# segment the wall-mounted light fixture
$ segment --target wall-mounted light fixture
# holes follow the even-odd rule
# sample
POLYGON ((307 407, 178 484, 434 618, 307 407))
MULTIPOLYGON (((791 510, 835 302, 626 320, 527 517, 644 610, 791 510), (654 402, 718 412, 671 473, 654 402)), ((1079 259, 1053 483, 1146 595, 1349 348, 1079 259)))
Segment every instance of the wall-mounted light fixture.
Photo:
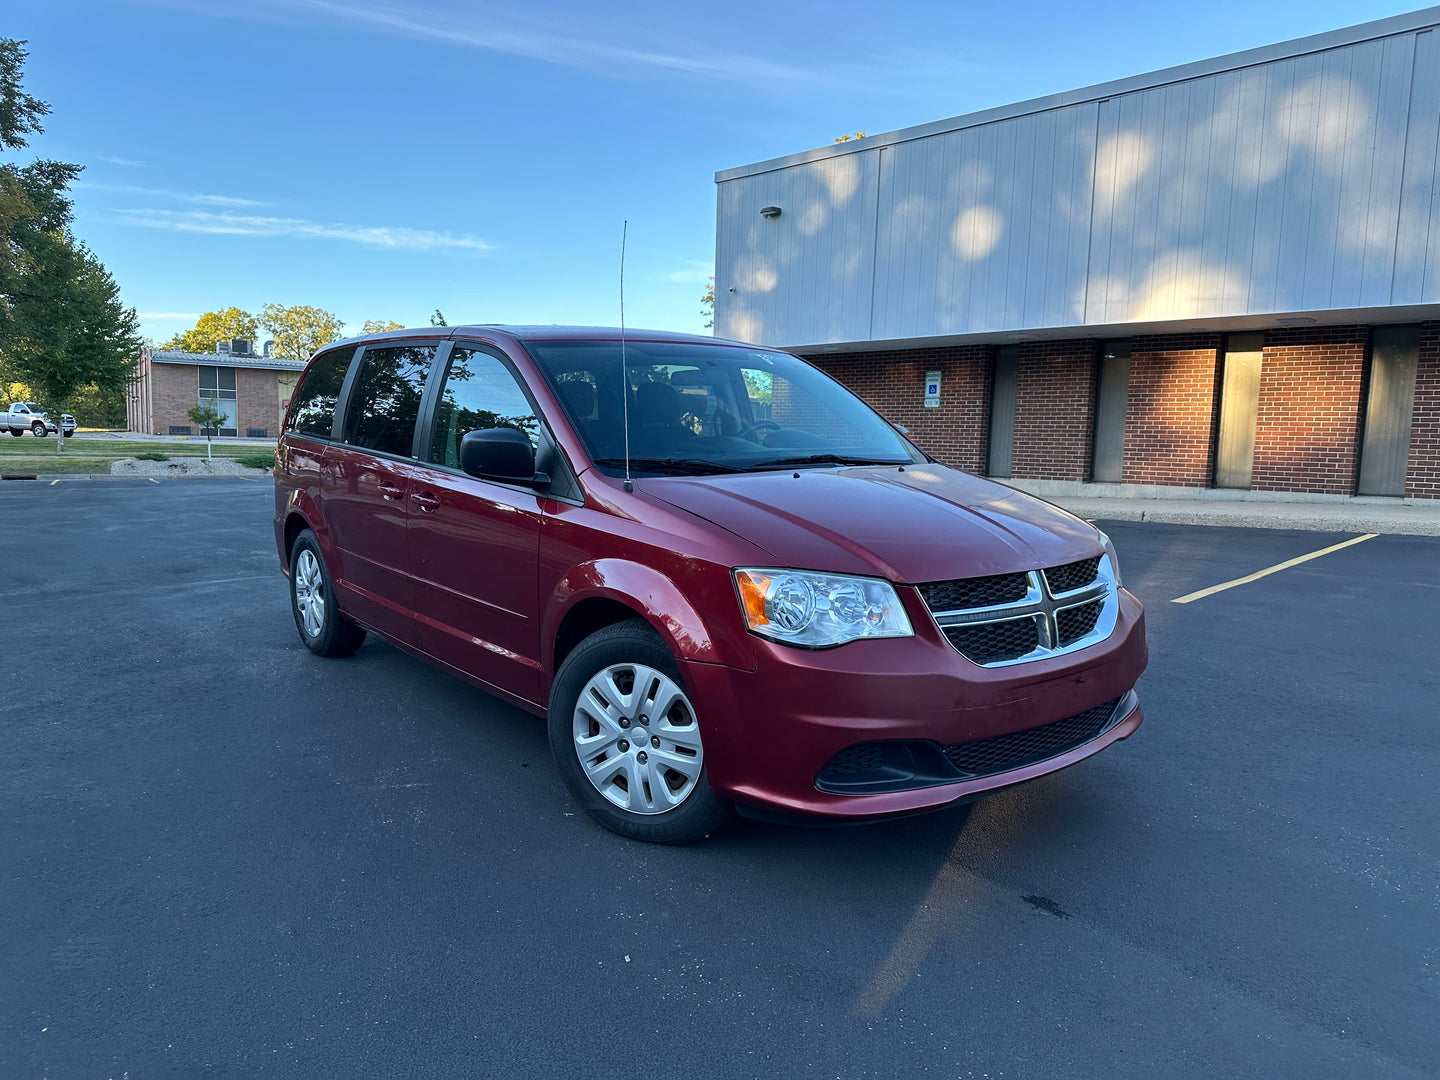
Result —
POLYGON ((770 219, 778 218, 782 213, 782 209, 778 206, 766 206, 761 208, 760 213, 763 218, 770 219))

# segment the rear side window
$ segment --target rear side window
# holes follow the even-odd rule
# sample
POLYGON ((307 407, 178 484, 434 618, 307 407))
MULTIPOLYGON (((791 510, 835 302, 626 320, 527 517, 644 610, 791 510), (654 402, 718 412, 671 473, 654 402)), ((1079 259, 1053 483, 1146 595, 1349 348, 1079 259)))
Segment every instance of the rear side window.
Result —
POLYGON ((465 434, 478 430, 508 427, 523 431, 535 445, 538 438, 538 421, 528 399, 514 377, 502 362, 489 353, 456 347, 451 354, 437 410, 435 435, 431 445, 430 459, 433 463, 459 468, 459 445, 465 434))
POLYGON ((326 438, 331 436, 335 408, 346 373, 355 352, 355 347, 334 350, 317 358, 296 390, 292 403, 290 428, 292 432, 326 438))
POLYGON ((348 402, 344 441, 355 446, 401 456, 410 456, 423 388, 436 352, 436 346, 394 346, 367 349, 348 402))

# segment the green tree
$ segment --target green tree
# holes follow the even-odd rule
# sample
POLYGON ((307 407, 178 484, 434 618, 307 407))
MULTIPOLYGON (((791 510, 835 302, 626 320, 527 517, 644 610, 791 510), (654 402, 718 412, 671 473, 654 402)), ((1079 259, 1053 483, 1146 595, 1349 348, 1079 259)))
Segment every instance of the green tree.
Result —
POLYGON ((704 328, 712 328, 714 324, 715 280, 713 275, 708 278, 706 289, 702 296, 700 313, 706 318, 704 328))
POLYGON ((366 320, 361 327, 364 334, 371 334, 403 329, 403 324, 390 320, 366 320))
POLYGON ((218 343, 240 338, 253 341, 259 336, 259 321, 255 315, 233 306, 228 308, 202 313, 191 330, 177 334, 163 344, 162 349, 201 353, 213 353, 218 343))
MULTIPOLYGON (((136 312, 120 303, 118 286, 98 258, 70 232, 71 202, 66 191, 81 167, 40 159, 28 166, 0 163, 0 364, 10 381, 23 383, 47 409, 59 412, 79 392, 91 386, 110 395, 122 394, 137 357, 140 342, 136 312)), ((26 136, 44 131, 39 119, 50 111, 47 104, 22 91, 24 42, 0 38, 0 149, 11 152, 28 146, 26 136)), ((57 418, 57 448, 64 450, 57 418)))
POLYGON ((204 396, 198 405, 187 410, 187 417, 200 428, 207 440, 207 461, 211 460, 211 436, 217 433, 227 415, 219 407, 218 400, 212 396, 204 396))
POLYGON ((276 356, 305 363, 317 351, 340 337, 344 323, 332 313, 312 306, 299 306, 287 307, 276 304, 266 304, 262 309, 260 323, 274 338, 276 356))
POLYGON ((430 319, 430 325, 433 327, 447 327, 448 325, 440 309, 436 308, 430 319))

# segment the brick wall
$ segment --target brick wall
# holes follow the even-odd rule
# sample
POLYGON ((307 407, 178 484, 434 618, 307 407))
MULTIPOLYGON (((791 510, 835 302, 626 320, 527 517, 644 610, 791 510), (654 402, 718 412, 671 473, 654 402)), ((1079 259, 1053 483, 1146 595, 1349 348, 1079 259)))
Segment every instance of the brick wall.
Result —
POLYGON ((271 438, 278 435, 278 405, 276 373, 272 370, 238 368, 236 381, 237 393, 238 435, 245 436, 247 429, 264 429, 271 438))
MULTIPOLYGON (((1356 488, 1369 326, 1280 328, 1265 332, 1251 485, 1258 490, 1353 494, 1356 488)), ((1132 341, 1123 480, 1127 483, 1206 486, 1212 484, 1223 342, 1219 333, 1136 337, 1132 341)), ((913 440, 943 462, 982 473, 987 455, 991 347, 982 345, 874 352, 810 358, 887 417, 907 427, 913 440), (942 371, 942 406, 938 409, 923 409, 924 373, 942 371)), ((1099 344, 1090 340, 1024 343, 1020 357, 1013 473, 1014 477, 1089 480, 1099 344)), ((1440 322, 1429 322, 1422 330, 1406 495, 1440 499, 1440 322)))
POLYGON ((1420 344, 1407 475, 1406 494, 1413 497, 1440 498, 1440 321, 1423 324, 1420 344))
POLYGON ((1354 494, 1358 461, 1358 437, 1366 350, 1371 330, 1365 326, 1283 328, 1265 333, 1256 428, 1252 487, 1257 490, 1298 491, 1347 495, 1354 494))
POLYGON ((810 357, 811 361, 858 394, 882 415, 907 428, 910 439, 941 462, 973 472, 982 472, 986 463, 990 389, 990 347, 982 345, 917 349, 810 357), (923 407, 925 373, 941 370, 941 408, 929 409, 923 407))
POLYGON ((171 425, 189 426, 193 433, 198 430, 186 415, 187 410, 198 405, 198 368, 194 365, 155 363, 151 365, 152 434, 168 434, 171 425))
POLYGON ((1211 485, 1219 392, 1221 336, 1217 334, 1141 336, 1132 339, 1125 429, 1123 482, 1139 484, 1206 486, 1211 485))
MULTIPOLYGON (((151 365, 152 434, 168 434, 170 426, 189 426, 193 435, 201 432, 185 414, 199 403, 199 373, 196 365, 156 363, 151 365)), ((277 437, 279 430, 279 404, 277 374, 274 370, 236 368, 238 432, 242 437, 248 428, 265 429, 270 437, 277 437)))
POLYGON ((1090 477, 1099 342, 1087 340, 1025 342, 1020 351, 1012 474, 1016 478, 1054 479, 1084 481, 1090 477))

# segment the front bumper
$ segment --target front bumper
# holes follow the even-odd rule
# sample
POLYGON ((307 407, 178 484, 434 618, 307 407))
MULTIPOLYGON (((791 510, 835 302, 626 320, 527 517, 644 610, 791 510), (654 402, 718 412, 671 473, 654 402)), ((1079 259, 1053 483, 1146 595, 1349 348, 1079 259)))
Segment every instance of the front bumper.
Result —
POLYGON ((754 671, 686 661, 683 670, 704 731, 706 760, 711 784, 722 797, 773 816, 861 821, 935 809, 1062 769, 1133 733, 1144 717, 1131 691, 1147 663, 1143 611, 1133 596, 1121 590, 1116 629, 1105 641, 1063 656, 1008 667, 988 668, 970 663, 948 643, 930 619, 912 619, 917 631, 913 638, 856 642, 831 650, 805 651, 756 639, 754 671), (877 793, 844 793, 822 790, 815 779, 838 752, 861 743, 911 741, 952 745, 984 740, 1061 721, 1118 698, 1123 702, 1097 737, 1050 757, 998 773, 946 783, 918 777, 915 785, 877 793))

